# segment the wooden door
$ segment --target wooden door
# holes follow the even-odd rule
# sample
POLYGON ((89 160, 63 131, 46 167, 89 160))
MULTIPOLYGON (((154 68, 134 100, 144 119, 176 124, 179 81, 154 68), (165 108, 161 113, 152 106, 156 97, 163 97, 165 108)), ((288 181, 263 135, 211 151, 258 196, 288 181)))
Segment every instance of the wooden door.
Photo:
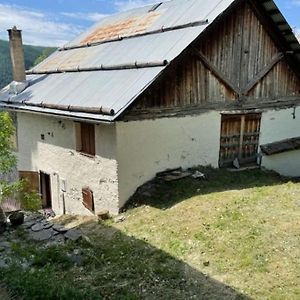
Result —
POLYGON ((239 114, 237 115, 222 115, 221 131, 220 148, 220 152, 219 163, 220 167, 228 167, 232 166, 235 159, 238 159, 239 164, 242 166, 249 164, 255 164, 257 161, 257 157, 259 142, 260 122, 261 118, 261 114, 239 114))
POLYGON ((42 201, 43 208, 52 208, 51 191, 51 182, 50 175, 42 172, 40 172, 40 186, 42 201))

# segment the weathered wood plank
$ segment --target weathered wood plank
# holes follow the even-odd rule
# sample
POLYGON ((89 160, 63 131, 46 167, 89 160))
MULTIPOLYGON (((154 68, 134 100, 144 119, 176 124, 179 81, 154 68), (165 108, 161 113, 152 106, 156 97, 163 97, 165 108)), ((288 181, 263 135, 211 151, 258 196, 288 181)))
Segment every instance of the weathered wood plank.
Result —
POLYGON ((240 92, 238 88, 227 78, 226 77, 220 70, 211 63, 201 51, 196 48, 193 48, 193 52, 203 63, 218 79, 228 87, 235 93, 240 96, 240 92))
POLYGON ((262 69, 242 90, 242 94, 245 95, 247 95, 252 88, 269 73, 273 68, 276 64, 284 58, 284 54, 282 53, 278 53, 271 61, 271 62, 262 69))

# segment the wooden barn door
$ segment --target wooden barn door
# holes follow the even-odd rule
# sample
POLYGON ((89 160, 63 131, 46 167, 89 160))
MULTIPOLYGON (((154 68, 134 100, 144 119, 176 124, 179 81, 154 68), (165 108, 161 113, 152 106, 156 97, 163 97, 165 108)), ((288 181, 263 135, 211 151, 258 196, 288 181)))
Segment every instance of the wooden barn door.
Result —
POLYGON ((260 123, 261 118, 261 114, 240 114, 238 115, 222 115, 221 131, 220 148, 220 152, 219 163, 220 167, 228 167, 232 166, 235 159, 238 159, 239 165, 243 166, 257 163, 257 156, 259 143, 260 123))

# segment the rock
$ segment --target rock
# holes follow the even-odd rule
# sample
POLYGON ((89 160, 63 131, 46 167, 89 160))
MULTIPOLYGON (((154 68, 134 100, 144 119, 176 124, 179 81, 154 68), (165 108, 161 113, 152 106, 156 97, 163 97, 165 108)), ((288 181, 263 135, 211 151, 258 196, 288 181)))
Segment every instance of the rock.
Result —
POLYGON ((60 233, 64 233, 68 231, 68 229, 67 229, 63 226, 59 224, 55 224, 51 227, 57 232, 60 233))
POLYGON ((199 171, 197 171, 191 176, 195 179, 206 179, 205 174, 199 171))
POLYGON ((24 213, 22 212, 16 212, 12 213, 9 217, 9 219, 12 225, 15 226, 19 226, 23 224, 24 222, 24 213))
POLYGON ((114 218, 114 222, 116 223, 120 223, 124 221, 126 220, 124 219, 126 219, 124 215, 119 215, 121 216, 116 216, 118 217, 114 218))
POLYGON ((20 265, 25 272, 27 270, 31 267, 32 263, 25 261, 20 264, 20 265))
POLYGON ((79 240, 82 236, 81 232, 79 230, 75 229, 71 229, 69 230, 64 234, 65 238, 69 239, 70 240, 75 241, 79 240))
POLYGON ((43 225, 44 229, 50 229, 53 225, 53 224, 46 222, 48 223, 44 223, 43 225))
POLYGON ((52 229, 47 229, 45 230, 38 231, 36 232, 32 232, 30 235, 31 238, 36 241, 45 241, 50 239, 53 235, 52 229))
POLYGON ((11 246, 10 242, 4 241, 2 242, 0 242, 0 252, 3 252, 11 249, 11 246))
POLYGON ((8 265, 4 260, 0 259, 0 269, 8 268, 8 265))
POLYGON ((207 261, 202 264, 206 267, 207 267, 211 264, 209 263, 211 262, 207 261))
MULTIPOLYGON (((61 234, 57 232, 56 231, 57 235, 52 236, 52 238, 47 242, 47 246, 52 246, 61 245, 65 243, 65 239, 64 235, 61 234)), ((55 234, 55 231, 54 232, 55 234)))
POLYGON ((44 228, 43 224, 39 223, 37 223, 31 227, 31 230, 35 232, 41 231, 45 229, 44 228))
POLYGON ((239 160, 237 157, 233 162, 233 166, 237 169, 240 169, 240 165, 239 160))
POLYGON ((23 227, 26 229, 29 229, 30 228, 37 223, 34 221, 26 221, 23 223, 23 227))
POLYGON ((2 233, 6 230, 6 226, 7 220, 5 215, 2 209, 0 207, 0 233, 2 233))

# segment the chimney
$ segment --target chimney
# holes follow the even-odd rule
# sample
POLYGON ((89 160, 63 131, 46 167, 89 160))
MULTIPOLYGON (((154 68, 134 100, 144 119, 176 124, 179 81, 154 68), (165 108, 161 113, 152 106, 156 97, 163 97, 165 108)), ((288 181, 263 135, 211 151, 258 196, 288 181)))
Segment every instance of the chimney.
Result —
POLYGON ((21 30, 18 30, 16 26, 15 25, 12 29, 8 29, 10 46, 11 60, 12 61, 13 77, 14 81, 19 82, 25 81, 26 79, 25 69, 24 56, 21 30))

